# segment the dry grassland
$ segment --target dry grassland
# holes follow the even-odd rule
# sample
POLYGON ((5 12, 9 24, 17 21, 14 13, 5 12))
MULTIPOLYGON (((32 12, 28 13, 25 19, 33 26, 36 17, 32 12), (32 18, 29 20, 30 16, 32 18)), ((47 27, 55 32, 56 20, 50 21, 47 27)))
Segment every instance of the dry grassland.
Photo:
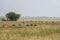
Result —
POLYGON ((18 22, 12 21, 14 22, 10 21, 8 21, 2 22, 1 20, 0 25, 0 40, 60 40, 60 21, 16 21, 18 22), (20 24, 21 24, 21 25, 20 26, 20 24), (28 25, 27 26, 27 24, 28 24, 28 25), (31 24, 32 24, 32 25, 31 26, 31 24), (37 25, 34 25, 35 24, 37 25), (3 28, 3 26, 4 26, 4 27, 3 28))

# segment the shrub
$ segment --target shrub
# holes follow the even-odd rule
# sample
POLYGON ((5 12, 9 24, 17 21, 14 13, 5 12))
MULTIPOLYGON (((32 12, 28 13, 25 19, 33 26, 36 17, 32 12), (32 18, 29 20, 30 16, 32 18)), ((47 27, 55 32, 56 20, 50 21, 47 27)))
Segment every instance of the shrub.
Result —
POLYGON ((14 23, 12 26, 16 26, 14 23))
POLYGON ((28 23, 26 26, 30 26, 28 23))
POLYGON ((30 24, 30 26, 33 26, 33 24, 30 24))
POLYGON ((24 24, 26 22, 23 21, 22 23, 24 24))
POLYGON ((34 24, 34 26, 37 26, 37 24, 34 24))

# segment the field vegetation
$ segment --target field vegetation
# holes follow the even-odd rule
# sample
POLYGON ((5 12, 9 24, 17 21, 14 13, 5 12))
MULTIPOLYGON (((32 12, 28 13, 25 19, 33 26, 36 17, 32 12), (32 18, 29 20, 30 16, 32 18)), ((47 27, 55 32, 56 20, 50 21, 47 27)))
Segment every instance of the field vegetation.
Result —
POLYGON ((0 40, 60 40, 60 21, 1 21, 0 24, 0 40))

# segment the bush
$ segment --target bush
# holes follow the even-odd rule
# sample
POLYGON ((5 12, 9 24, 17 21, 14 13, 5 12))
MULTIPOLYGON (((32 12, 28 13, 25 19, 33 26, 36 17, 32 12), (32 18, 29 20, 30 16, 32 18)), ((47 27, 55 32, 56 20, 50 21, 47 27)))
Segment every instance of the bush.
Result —
POLYGON ((24 24, 26 22, 21 22, 24 24))
POLYGON ((37 26, 37 24, 34 24, 34 26, 37 26))
POLYGON ((12 26, 16 26, 14 23, 12 26))
POLYGON ((33 26, 33 24, 30 24, 30 26, 33 26))
POLYGON ((26 26, 30 26, 28 23, 26 26))

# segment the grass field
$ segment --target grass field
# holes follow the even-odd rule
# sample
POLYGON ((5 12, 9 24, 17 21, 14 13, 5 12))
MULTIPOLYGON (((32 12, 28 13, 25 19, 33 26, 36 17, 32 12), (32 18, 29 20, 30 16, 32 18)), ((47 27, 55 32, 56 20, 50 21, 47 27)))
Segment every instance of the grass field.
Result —
POLYGON ((0 27, 0 40, 60 40, 60 25, 41 25, 37 26, 28 26, 20 28, 18 27, 0 27))
POLYGON ((0 21, 0 40, 60 40, 60 21, 58 20, 59 21, 49 20, 51 21, 47 20, 49 21, 40 20, 36 20, 32 21, 34 20, 30 21, 32 20, 28 21, 25 20, 21 21, 0 21))

